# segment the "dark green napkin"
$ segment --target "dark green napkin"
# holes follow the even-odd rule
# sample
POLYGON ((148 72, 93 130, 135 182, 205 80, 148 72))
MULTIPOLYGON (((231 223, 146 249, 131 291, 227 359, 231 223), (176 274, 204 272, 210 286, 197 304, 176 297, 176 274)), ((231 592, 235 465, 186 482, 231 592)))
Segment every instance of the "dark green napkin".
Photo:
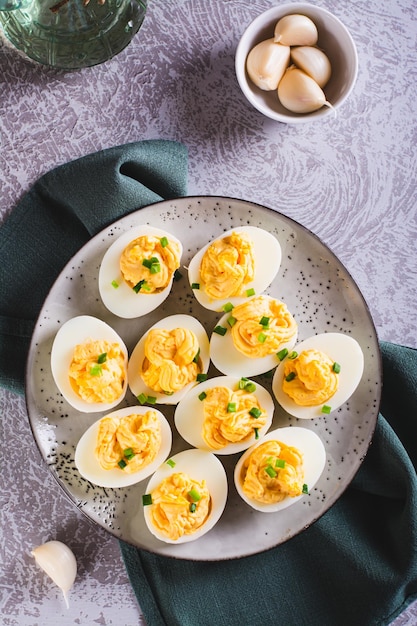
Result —
POLYGON ((162 140, 150 140, 127 144, 91 154, 56 168, 39 179, 13 210, 0 229, 0 385, 19 393, 23 393, 24 369, 31 335, 38 313, 51 286, 61 270, 74 253, 105 226, 128 213, 161 200, 185 196, 187 187, 187 153, 183 144, 162 140))
POLYGON ((335 505, 310 528, 284 544, 255 556, 221 562, 191 562, 161 557, 122 543, 121 549, 132 585, 149 626, 364 626, 388 624, 417 596, 417 478, 416 474, 417 450, 417 351, 387 343, 382 343, 384 379, 383 398, 374 439, 364 463, 349 487, 335 505))

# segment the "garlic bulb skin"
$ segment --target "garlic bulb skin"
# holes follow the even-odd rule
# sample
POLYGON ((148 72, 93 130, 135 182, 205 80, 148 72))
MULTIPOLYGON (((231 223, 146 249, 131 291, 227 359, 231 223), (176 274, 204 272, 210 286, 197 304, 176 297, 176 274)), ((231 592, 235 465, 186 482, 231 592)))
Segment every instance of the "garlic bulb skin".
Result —
POLYGON ((306 16, 298 14, 291 14, 283 17, 276 23, 274 31, 274 41, 283 45, 292 46, 302 45, 303 46, 311 46, 316 44, 318 40, 318 33, 317 28, 313 21, 306 16))
POLYGON ((286 71, 278 87, 278 97, 282 105, 290 111, 298 113, 309 113, 318 110, 324 105, 331 107, 330 103, 327 102, 324 92, 314 80, 303 71, 291 65, 286 71))
POLYGON ((60 541, 52 540, 35 548, 31 553, 34 557, 37 563, 41 568, 63 592, 66 607, 69 608, 68 593, 74 582, 77 572, 77 565, 75 557, 69 547, 60 541))
POLYGON ((299 46, 291 49, 291 59, 296 66, 310 76, 322 88, 326 85, 330 78, 331 74, 331 65, 329 60, 325 53, 318 48, 311 46, 299 46))
POLYGON ((267 91, 271 91, 277 89, 279 83, 290 61, 290 50, 289 46, 285 46, 274 42, 274 38, 270 38, 259 43, 252 48, 247 56, 246 67, 249 77, 253 83, 261 89, 267 91))

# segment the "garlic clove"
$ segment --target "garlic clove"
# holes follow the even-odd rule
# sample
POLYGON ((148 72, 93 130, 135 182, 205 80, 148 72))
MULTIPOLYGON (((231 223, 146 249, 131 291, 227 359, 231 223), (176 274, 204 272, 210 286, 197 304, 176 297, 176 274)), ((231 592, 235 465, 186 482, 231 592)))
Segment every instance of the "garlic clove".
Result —
POLYGON ((325 105, 332 108, 330 103, 327 101, 324 93, 320 86, 309 76, 304 72, 294 66, 290 66, 286 71, 278 87, 278 98, 283 106, 293 112, 300 113, 309 113, 317 110, 325 105))
POLYGON ((279 83, 290 61, 290 47, 275 43, 273 38, 257 43, 249 53, 247 58, 246 67, 249 77, 256 86, 263 90, 269 91, 277 89, 279 83))
POLYGON ((74 582, 77 572, 77 565, 75 557, 73 553, 68 546, 61 542, 53 540, 37 547, 31 553, 34 557, 37 563, 41 568, 63 592, 66 607, 69 608, 68 593, 74 582))
POLYGON ((310 76, 322 88, 326 85, 331 75, 331 65, 329 60, 325 53, 318 48, 311 46, 299 46, 291 49, 291 58, 294 64, 310 76))
POLYGON ((290 46, 299 45, 315 45, 318 40, 318 33, 317 28, 313 21, 306 16, 298 14, 291 14, 283 17, 276 23, 274 31, 274 38, 275 42, 290 46))

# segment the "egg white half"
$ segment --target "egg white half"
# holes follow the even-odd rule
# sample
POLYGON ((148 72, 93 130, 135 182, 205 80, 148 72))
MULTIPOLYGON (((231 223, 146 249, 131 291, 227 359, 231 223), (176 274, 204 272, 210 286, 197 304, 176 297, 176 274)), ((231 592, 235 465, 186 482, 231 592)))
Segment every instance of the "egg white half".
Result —
POLYGON ((70 405, 81 412, 92 413, 90 412, 108 411, 118 405, 124 398, 127 388, 127 376, 128 354, 125 344, 116 331, 103 321, 92 316, 82 315, 70 319, 58 330, 53 343, 51 354, 51 369, 54 380, 59 390, 70 405), (75 346, 90 340, 104 340, 111 343, 115 342, 119 344, 124 356, 125 379, 121 396, 111 403, 91 403, 87 402, 77 395, 70 383, 69 372, 75 346))
POLYGON ((301 427, 283 427, 269 432, 262 440, 244 452, 235 467, 234 476, 234 480, 237 491, 243 500, 250 506, 259 511, 267 513, 280 511, 289 507, 309 495, 305 494, 294 497, 286 497, 280 502, 269 504, 260 503, 248 497, 243 491, 240 477, 243 463, 255 448, 266 441, 275 440, 290 446, 298 448, 304 455, 304 482, 307 486, 310 492, 319 479, 324 469, 326 461, 326 453, 325 448, 321 440, 315 432, 301 427))
MULTIPOLYGON (((335 393, 325 404, 330 407, 332 412, 345 403, 354 392, 362 377, 364 366, 364 357, 361 347, 355 339, 348 335, 341 333, 322 333, 311 337, 297 344, 293 349, 299 353, 308 349, 316 349, 322 351, 341 366, 338 389, 335 393)), ((323 403, 317 406, 305 407, 297 405, 282 389, 285 359, 280 364, 276 370, 273 378, 272 389, 275 397, 284 410, 290 414, 301 419, 311 419, 323 416, 323 403)))
POLYGON ((150 532, 159 539, 167 543, 178 544, 197 540, 213 528, 220 518, 226 505, 228 490, 227 476, 222 464, 216 456, 209 452, 196 449, 188 449, 173 456, 168 459, 176 464, 173 468, 165 462, 158 468, 151 478, 144 493, 149 494, 166 478, 177 472, 183 472, 189 475, 192 479, 200 481, 205 480, 208 489, 212 498, 210 514, 206 521, 196 532, 189 535, 184 535, 177 540, 170 539, 158 531, 151 522, 150 515, 152 505, 143 506, 145 522, 150 532))
POLYGON ((181 256, 183 248, 181 242, 171 234, 163 230, 146 225, 142 225, 131 229, 116 239, 107 250, 100 265, 98 285, 101 298, 106 308, 119 317, 129 319, 145 315, 157 308, 168 296, 171 290, 173 279, 172 277, 166 288, 159 293, 147 294, 142 292, 136 293, 124 280, 121 273, 119 264, 121 255, 128 244, 140 236, 155 236, 161 238, 166 236, 169 240, 174 241, 180 246, 181 256), (119 285, 116 289, 112 284, 113 280, 119 285))
POLYGON ((193 387, 198 383, 195 381, 191 382, 181 390, 169 395, 154 391, 145 384, 140 375, 141 367, 145 357, 144 348, 147 334, 151 329, 160 328, 168 330, 172 330, 176 328, 186 328, 194 332, 197 338, 200 349, 200 357, 202 364, 202 373, 207 373, 210 362, 210 348, 208 336, 204 328, 198 320, 190 315, 180 314, 176 314, 162 319, 153 325, 139 340, 131 354, 128 365, 128 378, 129 388, 136 397, 142 394, 156 398, 156 403, 170 405, 178 403, 183 396, 193 387))
MULTIPOLYGON (((217 386, 221 386, 236 390, 240 379, 235 377, 227 376, 220 376, 208 380, 193 388, 179 403, 175 411, 174 417, 175 425, 180 435, 190 444, 197 448, 210 451, 217 455, 222 455, 238 453, 246 449, 255 442, 255 432, 252 439, 243 442, 235 443, 231 443, 221 449, 213 449, 208 446, 202 435, 202 431, 204 419, 204 401, 201 401, 198 396, 204 391, 217 386)), ((266 389, 256 382, 256 390, 252 393, 258 400, 260 405, 266 412, 268 417, 265 426, 259 429, 258 434, 261 439, 271 426, 274 410, 274 403, 272 397, 266 389)))
POLYGON ((168 422, 162 413, 154 408, 139 406, 133 406, 117 410, 104 417, 123 417, 135 414, 144 414, 150 410, 155 411, 161 424, 161 446, 154 460, 137 472, 129 474, 118 468, 107 470, 102 468, 94 453, 96 445, 99 425, 102 418, 91 425, 78 442, 75 453, 75 464, 81 475, 92 483, 101 487, 116 488, 128 487, 149 477, 170 454, 172 442, 172 432, 168 422))
MULTIPOLYGON (((260 228, 252 226, 243 226, 232 229, 225 232, 220 236, 214 239, 197 252, 189 264, 188 271, 188 275, 190 286, 196 283, 201 284, 200 269, 201 262, 205 252, 213 242, 228 236, 234 232, 244 232, 250 237, 253 243, 255 260, 255 271, 254 280, 245 285, 245 290, 253 288, 257 295, 261 294, 270 284, 278 272, 281 263, 282 255, 281 247, 277 239, 270 233, 260 228)), ((234 296, 224 299, 219 299, 213 300, 208 296, 203 288, 193 290, 194 295, 199 303, 207 309, 220 312, 223 306, 229 302, 235 305, 242 303, 247 299, 247 296, 234 296)))

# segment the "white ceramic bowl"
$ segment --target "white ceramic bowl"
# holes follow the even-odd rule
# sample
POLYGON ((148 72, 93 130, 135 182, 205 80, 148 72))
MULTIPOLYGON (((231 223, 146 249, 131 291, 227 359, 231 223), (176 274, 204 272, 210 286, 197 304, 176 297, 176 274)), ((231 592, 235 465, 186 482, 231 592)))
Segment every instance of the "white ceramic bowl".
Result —
POLYGON ((335 114, 335 109, 338 109, 351 93, 357 77, 358 67, 358 58, 355 44, 349 32, 339 19, 325 9, 308 3, 292 3, 273 7, 258 16, 246 29, 241 38, 236 51, 235 60, 235 69, 240 88, 250 103, 258 110, 271 119, 285 123, 303 123, 318 120, 335 114), (279 101, 276 90, 270 91, 264 91, 260 89, 250 80, 246 71, 246 58, 251 49, 258 43, 266 39, 273 37, 275 25, 279 19, 286 15, 295 13, 308 16, 315 24, 318 30, 319 37, 317 45, 325 52, 329 59, 332 67, 332 75, 324 90, 328 102, 332 103, 333 109, 325 106, 316 111, 306 114, 294 113, 285 108, 279 101))

